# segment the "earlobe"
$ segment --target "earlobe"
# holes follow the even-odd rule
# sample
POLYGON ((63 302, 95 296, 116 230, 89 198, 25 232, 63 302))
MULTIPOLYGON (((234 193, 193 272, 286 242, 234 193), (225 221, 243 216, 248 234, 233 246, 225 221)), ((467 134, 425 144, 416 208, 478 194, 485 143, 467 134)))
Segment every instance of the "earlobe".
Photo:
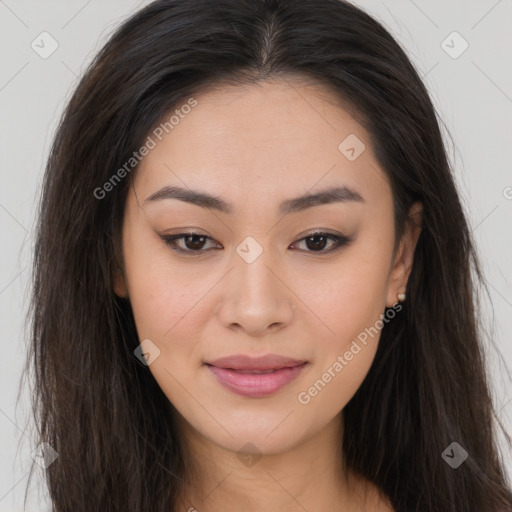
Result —
POLYGON ((113 285, 112 283, 113 290, 116 295, 121 298, 128 298, 128 290, 126 285, 126 281, 122 270, 118 269, 113 273, 113 285))
POLYGON ((412 269, 415 249, 422 229, 423 213, 423 206, 421 202, 415 202, 410 209, 404 231, 389 278, 386 303, 386 307, 392 307, 397 301, 397 296, 405 293, 409 276, 412 269))

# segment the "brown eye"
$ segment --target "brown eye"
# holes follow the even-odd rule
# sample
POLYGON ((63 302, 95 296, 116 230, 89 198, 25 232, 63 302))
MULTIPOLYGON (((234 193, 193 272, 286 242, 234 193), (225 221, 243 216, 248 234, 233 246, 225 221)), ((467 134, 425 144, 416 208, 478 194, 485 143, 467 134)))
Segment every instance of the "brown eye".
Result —
POLYGON ((184 237, 183 238, 184 242, 187 249, 194 250, 199 250, 203 248, 205 241, 207 237, 202 235, 188 235, 184 237))
MULTIPOLYGON (((202 234, 196 233, 178 233, 180 234, 161 236, 159 237, 173 250, 180 253, 192 256, 198 256, 213 249, 219 249, 223 247, 219 244, 205 249, 205 245, 209 242, 215 242, 212 238, 202 234)), ((298 249, 305 252, 318 253, 324 254, 332 252, 348 244, 352 239, 348 237, 331 233, 315 232, 295 242, 291 247, 300 243, 305 243, 305 249, 298 249)))
POLYGON ((214 241, 209 236, 196 233, 179 233, 179 234, 167 236, 161 236, 160 238, 175 251, 182 253, 187 253, 190 255, 198 255, 202 252, 205 252, 210 249, 203 249, 207 241, 214 241), (178 241, 183 242, 178 245, 178 241))
POLYGON ((307 252, 329 253, 338 249, 348 244, 351 240, 351 238, 330 233, 315 232, 294 243, 297 244, 305 242, 306 249, 301 249, 307 252), (326 246, 329 249, 325 250, 326 246))

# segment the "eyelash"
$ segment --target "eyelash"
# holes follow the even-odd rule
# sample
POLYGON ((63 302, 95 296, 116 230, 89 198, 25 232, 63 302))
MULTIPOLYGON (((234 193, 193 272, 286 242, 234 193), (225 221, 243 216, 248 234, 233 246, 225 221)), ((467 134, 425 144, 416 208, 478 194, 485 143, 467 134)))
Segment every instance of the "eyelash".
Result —
MULTIPOLYGON (((213 240, 212 238, 200 233, 189 232, 187 233, 181 233, 173 235, 160 235, 160 238, 173 250, 179 253, 192 257, 196 257, 209 250, 198 249, 198 250, 184 249, 176 245, 176 241, 191 236, 201 237, 207 240, 213 240)), ((304 252, 309 252, 315 254, 325 254, 334 252, 349 244, 353 238, 328 232, 313 232, 309 234, 293 243, 301 242, 309 238, 318 237, 325 237, 335 242, 335 245, 327 250, 318 250, 320 251, 307 250, 304 252)))

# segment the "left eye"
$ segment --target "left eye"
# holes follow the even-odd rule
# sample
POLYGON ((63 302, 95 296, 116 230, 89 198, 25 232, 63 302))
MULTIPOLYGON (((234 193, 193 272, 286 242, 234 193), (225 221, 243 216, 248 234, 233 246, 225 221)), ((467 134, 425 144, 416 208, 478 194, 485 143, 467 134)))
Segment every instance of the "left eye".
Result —
POLYGON ((296 244, 303 242, 309 250, 305 252, 316 252, 327 253, 336 250, 349 243, 350 239, 348 237, 337 235, 331 233, 315 232, 293 243, 296 244), (324 250, 330 240, 332 242, 328 249, 324 250))
MULTIPOLYGON (((192 256, 200 255, 201 252, 205 252, 214 248, 222 248, 222 246, 212 247, 209 249, 204 249, 206 241, 214 242, 213 238, 197 233, 180 233, 173 235, 162 235, 160 238, 175 251, 192 256), (184 247, 178 244, 179 241, 184 243, 184 247)), ((332 233, 314 232, 299 240, 293 243, 290 247, 300 243, 305 243, 307 248, 304 252, 327 253, 336 250, 348 244, 351 240, 350 238, 342 235, 337 235, 332 233), (332 242, 327 250, 328 242, 332 242)))

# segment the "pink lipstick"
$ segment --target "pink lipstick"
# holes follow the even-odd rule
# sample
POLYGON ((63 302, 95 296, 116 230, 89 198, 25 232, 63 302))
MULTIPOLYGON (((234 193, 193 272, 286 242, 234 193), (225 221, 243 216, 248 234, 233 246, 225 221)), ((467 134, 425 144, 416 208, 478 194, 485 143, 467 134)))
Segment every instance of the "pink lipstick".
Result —
POLYGON ((242 396, 254 398, 266 397, 275 393, 284 387, 298 376, 308 363, 304 360, 298 360, 274 354, 271 354, 259 357, 253 357, 245 355, 238 355, 230 356, 204 363, 222 385, 231 391, 242 396))

